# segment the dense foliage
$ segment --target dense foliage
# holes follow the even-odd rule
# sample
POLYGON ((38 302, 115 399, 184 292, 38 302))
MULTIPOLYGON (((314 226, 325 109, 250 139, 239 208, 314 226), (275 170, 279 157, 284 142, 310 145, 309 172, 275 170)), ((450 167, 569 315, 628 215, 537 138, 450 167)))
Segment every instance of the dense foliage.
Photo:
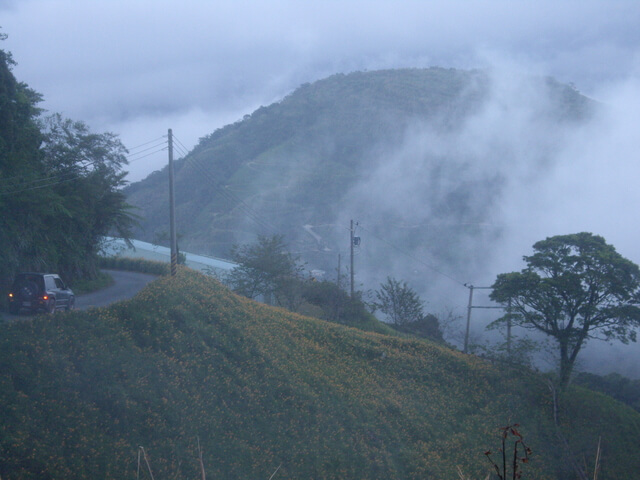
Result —
POLYGON ((616 373, 611 373, 603 376, 585 372, 580 372, 572 379, 572 383, 583 386, 610 396, 621 402, 625 403, 640 413, 640 380, 628 378, 616 373))
POLYGON ((386 282, 380 285, 380 289, 375 292, 376 297, 375 308, 381 310, 394 325, 403 325, 420 321, 424 318, 424 303, 419 297, 417 293, 408 285, 406 281, 401 281, 388 276, 386 282))
POLYGON ((335 283, 328 281, 316 281, 312 279, 301 284, 301 295, 303 302, 299 311, 306 315, 368 331, 389 334, 393 333, 392 329, 386 324, 376 319, 370 311, 358 292, 352 297, 335 283))
MULTIPOLYGON (((483 452, 499 447, 501 427, 517 420, 532 452, 523 479, 572 479, 553 427, 551 400, 544 379, 523 371, 498 370, 476 357, 464 355, 427 341, 379 334, 293 314, 237 296, 212 279, 180 267, 177 277, 160 277, 132 300, 106 308, 57 314, 4 325, 0 349, 0 477, 18 479, 133 478, 137 471, 139 446, 144 447, 155 478, 200 478, 197 444, 199 440, 207 478, 268 478, 280 466, 276 478, 371 478, 442 479, 457 478, 457 467, 473 478, 485 478, 490 468, 483 452)), ((600 480, 632 478, 640 471, 640 458, 635 454, 640 425, 640 414, 606 397, 573 388, 562 401, 559 416, 571 452, 591 469, 600 435, 604 444, 600 480)), ((143 462, 139 478, 148 478, 143 462)))
POLYGON ((120 236, 128 237, 133 221, 121 189, 125 184, 122 166, 126 163, 125 148, 113 134, 92 134, 84 123, 65 119, 56 114, 43 118, 37 106, 41 97, 23 83, 16 81, 11 69, 13 62, 10 54, 0 50, 0 212, 0 288, 7 285, 17 270, 52 271, 59 273, 68 281, 96 274, 96 256, 101 237, 114 230, 120 236))
POLYGON ((132 271, 157 275, 170 275, 170 263, 145 259, 143 258, 134 258, 114 256, 107 257, 103 256, 99 256, 99 266, 102 268, 119 270, 132 271))
POLYGON ((559 355, 559 379, 561 387, 568 384, 577 356, 587 341, 591 339, 618 340, 625 343, 636 340, 636 329, 640 324, 640 267, 622 256, 601 237, 585 232, 575 234, 554 236, 538 242, 533 247, 534 255, 523 257, 528 266, 521 271, 497 275, 490 298, 511 308, 502 321, 539 331, 551 337, 556 344, 559 355))
POLYGON ((430 339, 439 342, 444 342, 443 334, 441 328, 439 320, 434 314, 426 314, 414 321, 407 323, 391 325, 393 329, 400 332, 430 339))
POLYGON ((259 298, 266 303, 286 308, 290 311, 365 330, 386 333, 391 333, 390 329, 375 318, 369 311, 359 292, 352 298, 334 282, 316 280, 312 275, 308 275, 303 271, 304 267, 288 249, 283 236, 278 235, 268 236, 259 235, 256 242, 233 246, 230 257, 239 265, 227 275, 225 280, 235 292, 252 299, 259 298))
POLYGON ((283 236, 279 235, 267 236, 260 235, 255 243, 236 245, 231 249, 231 260, 239 265, 231 271, 228 277, 228 281, 236 292, 253 299, 260 296, 268 302, 295 311, 300 298, 299 287, 299 282, 302 278, 302 266, 294 256, 289 252, 283 236))

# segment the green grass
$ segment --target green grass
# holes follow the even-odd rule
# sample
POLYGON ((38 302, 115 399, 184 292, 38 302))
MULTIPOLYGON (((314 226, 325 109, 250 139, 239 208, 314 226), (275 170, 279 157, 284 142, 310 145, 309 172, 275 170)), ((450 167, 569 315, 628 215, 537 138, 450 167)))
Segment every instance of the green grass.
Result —
POLYGON ((83 294, 96 291, 107 287, 114 284, 114 280, 108 273, 100 271, 96 277, 89 280, 85 279, 76 281, 73 285, 73 290, 76 295, 83 294))
MULTIPOLYGON (((499 427, 516 422, 534 453, 523 478, 539 479, 572 478, 566 471, 553 428, 550 398, 544 379, 528 373, 499 369, 475 357, 455 352, 434 343, 371 332, 293 314, 236 296, 213 279, 181 268, 177 277, 160 277, 131 300, 107 308, 59 314, 4 326, 0 344, 0 475, 5 478, 134 478, 139 445, 148 453, 155 478, 198 478, 197 437, 200 441, 208 478, 267 478, 281 464, 276 478, 355 479, 370 478, 455 479, 458 465, 469 476, 485 478, 489 465, 482 452, 499 447, 499 427)), ((603 438, 604 452, 601 479, 633 478, 640 466, 635 447, 640 430, 640 415, 605 396, 573 388, 564 400, 561 415, 563 431, 579 458, 594 458, 599 435, 603 438)))
POLYGON ((171 266, 169 262, 164 262, 149 260, 141 258, 117 257, 99 257, 99 264, 101 268, 108 269, 124 270, 159 275, 169 275, 171 266))

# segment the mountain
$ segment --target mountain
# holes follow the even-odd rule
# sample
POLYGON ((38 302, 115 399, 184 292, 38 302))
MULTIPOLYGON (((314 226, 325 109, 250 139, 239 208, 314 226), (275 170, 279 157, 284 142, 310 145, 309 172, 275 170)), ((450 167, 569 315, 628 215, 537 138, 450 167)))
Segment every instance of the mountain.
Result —
POLYGON ((159 277, 131 300, 104 308, 37 317, 4 325, 0 343, 0 472, 1 478, 129 478, 149 478, 147 462, 155 478, 200 478, 199 445, 208 478, 268 478, 278 469, 274 478, 458 479, 457 467, 472 478, 485 478, 491 466, 483 453, 491 449, 494 459, 500 456, 501 427, 515 423, 531 453, 522 478, 551 479, 576 478, 569 464, 574 460, 592 470, 599 440, 602 446, 600 479, 635 478, 640 468, 640 458, 636 453, 640 414, 606 396, 573 386, 559 398, 559 431, 554 426, 554 409, 546 378, 530 371, 487 362, 428 341, 366 331, 294 314, 239 297, 209 277, 181 268, 177 277, 159 277), (564 435, 569 450, 556 434, 564 435))
MULTIPOLYGON (((486 257, 487 245, 500 235, 500 227, 488 227, 514 171, 544 171, 552 161, 564 131, 588 118, 594 104, 574 89, 548 78, 514 77, 505 82, 488 72, 432 68, 343 73, 301 87, 282 99, 204 137, 192 151, 176 163, 176 215, 181 249, 226 257, 233 244, 253 241, 257 234, 284 234, 292 247, 312 267, 334 272, 339 253, 348 254, 350 218, 358 222, 359 233, 368 236, 362 250, 376 242, 377 249, 363 253, 364 268, 385 275, 395 270, 387 242, 415 256, 430 258, 435 266, 454 273, 468 269, 471 260, 486 257)), ((168 179, 166 168, 127 188, 128 199, 143 219, 136 237, 153 242, 167 233, 168 179)))

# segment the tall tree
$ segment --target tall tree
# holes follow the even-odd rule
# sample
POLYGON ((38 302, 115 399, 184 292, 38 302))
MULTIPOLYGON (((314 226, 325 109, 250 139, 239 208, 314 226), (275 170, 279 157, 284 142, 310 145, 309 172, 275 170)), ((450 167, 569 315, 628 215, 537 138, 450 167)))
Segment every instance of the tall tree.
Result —
POLYGON ((394 325, 403 325, 420 321, 424 319, 424 305, 415 291, 404 281, 402 282, 391 277, 387 277, 386 283, 381 284, 380 289, 375 292, 377 300, 373 305, 385 313, 394 325))
POLYGON ((274 298, 276 304, 295 310, 296 299, 300 297, 299 286, 299 279, 303 268, 289 251, 282 235, 265 236, 259 235, 256 243, 244 245, 234 245, 231 251, 231 259, 239 265, 230 273, 229 280, 235 291, 250 298, 255 298, 260 295, 274 298))
POLYGON ((57 179, 52 188, 52 194, 57 198, 58 210, 55 217, 65 228, 54 230, 57 234, 56 243, 61 254, 60 267, 71 275, 91 274, 96 265, 86 260, 95 258, 102 238, 111 233, 127 239, 131 234, 131 227, 136 222, 121 190, 125 183, 126 172, 121 169, 127 162, 125 148, 116 135, 109 133, 98 134, 91 132, 87 125, 82 122, 65 119, 58 113, 42 119, 43 142, 42 146, 43 160, 50 175, 57 179))
MULTIPOLYGON (((15 63, 10 53, 0 49, 0 175, 19 181, 22 175, 33 174, 31 166, 39 157, 39 147, 42 139, 37 119, 41 111, 37 106, 42 97, 23 83, 17 81, 13 74, 12 69, 15 63)), ((0 41, 7 39, 5 34, 0 33, 0 41)))
POLYGON ((10 53, 0 50, 0 212, 0 286, 8 284, 16 270, 51 270, 63 274, 69 281, 81 276, 92 275, 96 270, 96 255, 102 236, 115 232, 127 239, 134 220, 121 189, 125 185, 123 166, 127 163, 126 150, 117 137, 111 133, 95 134, 83 123, 64 119, 59 115, 41 118, 41 110, 37 106, 41 96, 15 79, 11 70, 14 63, 10 53))
MULTIPOLYGON (((513 324, 540 331, 554 339, 559 351, 559 383, 562 388, 568 384, 577 356, 589 339, 618 340, 624 343, 636 340, 635 328, 640 325, 640 270, 638 266, 622 256, 600 236, 583 232, 575 234, 550 237, 533 245, 534 255, 523 257, 528 266, 520 272, 505 273, 497 276, 490 299, 505 304, 511 300, 511 320, 513 324)), ((507 320, 506 316, 497 322, 507 320)))
MULTIPOLYGON (((31 216, 18 217, 21 212, 30 206, 36 204, 43 195, 41 184, 38 180, 42 177, 44 170, 40 148, 42 137, 37 120, 40 110, 37 106, 41 99, 40 95, 33 91, 25 84, 17 81, 13 74, 12 69, 15 63, 10 53, 0 49, 0 212, 0 264, 4 275, 0 275, 0 286, 9 282, 11 277, 20 264, 26 250, 32 243, 36 230, 29 227, 33 219, 31 216)), ((0 33, 0 40, 4 40, 7 36, 0 33)))

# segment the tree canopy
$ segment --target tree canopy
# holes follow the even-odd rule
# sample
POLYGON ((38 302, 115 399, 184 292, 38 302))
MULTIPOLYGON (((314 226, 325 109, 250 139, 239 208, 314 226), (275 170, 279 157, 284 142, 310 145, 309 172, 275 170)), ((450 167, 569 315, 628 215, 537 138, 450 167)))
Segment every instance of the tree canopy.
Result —
POLYGON ((262 295, 268 300, 271 296, 276 304, 295 310, 295 304, 300 295, 296 286, 298 284, 297 279, 301 274, 303 268, 298 264, 298 260, 289 251, 282 235, 265 236, 259 235, 255 243, 242 245, 234 245, 231 251, 231 259, 239 265, 230 273, 229 280, 235 291, 252 299, 262 295))
POLYGON ((560 354, 559 376, 561 387, 568 384, 578 353, 589 339, 618 340, 625 343, 636 340, 635 328, 640 324, 640 270, 638 266, 622 256, 600 236, 584 232, 551 237, 533 244, 534 255, 523 257, 528 266, 520 272, 498 274, 490 297, 497 302, 511 305, 510 313, 498 321, 511 318, 513 324, 543 332, 555 340, 560 354))
POLYGON ((0 211, 0 263, 3 267, 0 276, 0 285, 9 283, 17 270, 54 271, 61 274, 68 280, 94 274, 97 268, 96 256, 102 236, 112 233, 128 238, 134 220, 121 189, 125 185, 123 167, 127 162, 125 148, 117 137, 112 133, 93 134, 84 123, 65 119, 58 114, 42 118, 38 104, 42 97, 23 83, 17 81, 12 72, 13 60, 10 53, 0 50, 0 211))
POLYGON ((377 301, 373 305, 385 314, 394 325, 402 325, 419 321, 424 318, 424 305, 415 291, 404 281, 400 281, 388 276, 386 282, 380 285, 380 289, 375 292, 377 301))

